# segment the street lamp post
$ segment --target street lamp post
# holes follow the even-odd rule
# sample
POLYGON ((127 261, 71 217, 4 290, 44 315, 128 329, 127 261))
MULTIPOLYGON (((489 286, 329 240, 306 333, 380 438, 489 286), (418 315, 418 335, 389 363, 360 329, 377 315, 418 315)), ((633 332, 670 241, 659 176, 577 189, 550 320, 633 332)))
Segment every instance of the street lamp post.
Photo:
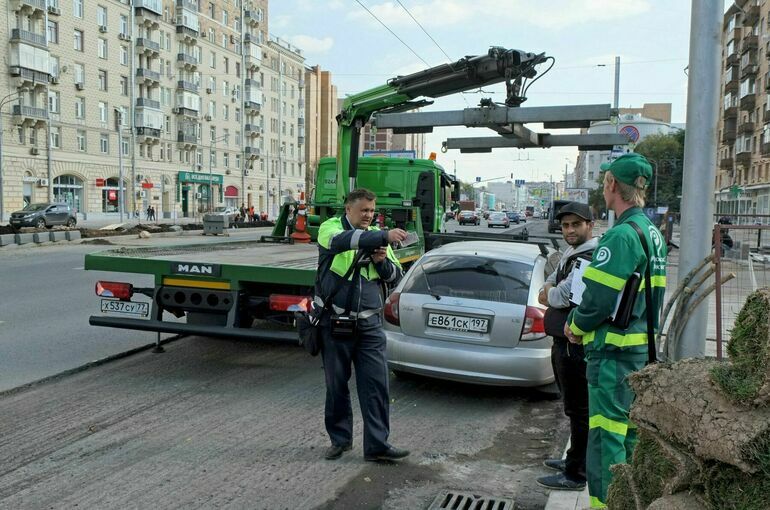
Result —
POLYGON ((20 96, 28 90, 26 89, 21 89, 4 96, 0 101, 0 221, 4 221, 4 181, 3 177, 4 173, 3 158, 3 151, 2 146, 4 134, 3 129, 4 124, 2 118, 2 109, 8 102, 20 96))
POLYGON ((122 110, 114 107, 114 112, 116 116, 116 129, 118 136, 117 145, 119 156, 119 177, 118 182, 119 220, 122 224, 124 218, 125 207, 123 186, 124 172, 123 167, 122 144, 122 125, 123 123, 122 110))
POLYGON ((213 185, 212 162, 212 148, 219 140, 225 140, 230 136, 227 134, 211 140, 209 147, 209 169, 208 208, 208 212, 211 213, 213 209, 213 185))

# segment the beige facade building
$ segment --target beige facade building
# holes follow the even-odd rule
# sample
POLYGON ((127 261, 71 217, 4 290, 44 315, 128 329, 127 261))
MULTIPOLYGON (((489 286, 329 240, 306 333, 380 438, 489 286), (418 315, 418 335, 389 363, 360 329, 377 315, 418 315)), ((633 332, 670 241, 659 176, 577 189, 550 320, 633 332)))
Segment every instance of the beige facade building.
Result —
POLYGON ((121 173, 126 213, 153 205, 159 217, 194 216, 219 205, 253 205, 257 211, 267 207, 271 185, 268 169, 274 160, 286 165, 284 195, 304 180, 300 101, 301 52, 269 37, 267 0, 201 0, 122 0, 9 0, 0 10, 0 41, 4 41, 8 67, 0 75, 1 94, 3 211, 5 216, 27 203, 51 200, 69 202, 83 217, 118 216, 121 173), (283 87, 280 92, 270 80, 276 75, 283 87), (286 147, 280 156, 277 147, 286 147), (286 134, 278 127, 286 124, 286 134))
POLYGON ((413 152, 416 158, 421 159, 425 157, 425 135, 420 133, 394 134, 392 129, 373 129, 368 122, 361 131, 361 137, 359 147, 359 155, 363 155, 366 151, 389 152, 387 151, 406 152, 413 152))
POLYGON ((770 34, 767 23, 770 18, 770 4, 753 0, 738 0, 724 14, 723 33, 723 56, 722 102, 720 109, 718 163, 715 186, 718 214, 770 214, 770 95, 770 75, 768 38, 770 34))
POLYGON ((312 192, 315 186, 315 176, 319 160, 323 157, 337 157, 337 124, 336 117, 339 112, 337 93, 337 88, 332 82, 331 72, 322 70, 317 65, 306 69, 305 74, 306 87, 305 94, 307 105, 307 135, 305 147, 307 166, 306 187, 312 192))

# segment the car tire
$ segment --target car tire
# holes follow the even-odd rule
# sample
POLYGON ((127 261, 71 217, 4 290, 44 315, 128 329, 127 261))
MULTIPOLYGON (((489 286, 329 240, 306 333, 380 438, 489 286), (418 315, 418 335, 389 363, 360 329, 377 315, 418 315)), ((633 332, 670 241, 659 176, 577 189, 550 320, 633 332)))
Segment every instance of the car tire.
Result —
POLYGON ((69 218, 67 221, 66 226, 70 228, 74 228, 76 226, 77 222, 74 218, 69 218))
POLYGON ((509 228, 509 225, 504 225, 504 228, 507 228, 505 229, 509 228))
POLYGON ((46 228, 47 226, 44 218, 40 218, 36 221, 35 226, 37 228, 46 228))

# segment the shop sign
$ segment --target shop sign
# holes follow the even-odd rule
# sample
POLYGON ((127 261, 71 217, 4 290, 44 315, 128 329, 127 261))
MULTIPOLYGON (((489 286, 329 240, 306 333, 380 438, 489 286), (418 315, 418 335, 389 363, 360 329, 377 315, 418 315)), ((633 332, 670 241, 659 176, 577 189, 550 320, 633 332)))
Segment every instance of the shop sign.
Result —
POLYGON ((116 201, 118 197, 117 196, 117 191, 115 190, 108 190, 108 200, 111 201, 116 201))
POLYGON ((102 178, 96 178, 96 182, 95 183, 96 187, 104 187, 106 184, 106 179, 102 178))
POLYGON ((193 172, 178 172, 178 181, 181 183, 189 182, 202 184, 206 184, 210 183, 222 186, 223 182, 223 175, 219 174, 213 174, 193 172))
POLYGON ((143 182, 140 186, 144 189, 151 189, 154 187, 153 183, 149 182, 143 182))
POLYGON ((38 180, 38 178, 33 176, 23 176, 23 182, 28 183, 36 183, 38 180))

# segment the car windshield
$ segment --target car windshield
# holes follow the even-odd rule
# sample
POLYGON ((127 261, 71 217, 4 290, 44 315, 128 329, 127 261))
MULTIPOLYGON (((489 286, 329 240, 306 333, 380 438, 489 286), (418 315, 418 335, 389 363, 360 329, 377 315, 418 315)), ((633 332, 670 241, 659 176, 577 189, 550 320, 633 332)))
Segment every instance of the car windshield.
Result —
POLYGON ((471 216, 475 213, 468 211, 466 211, 461 213, 461 216, 471 216))
POLYGON ((29 212, 45 210, 50 204, 39 203, 37 204, 30 204, 25 207, 24 207, 23 211, 29 211, 29 212))
POLYGON ((415 268, 403 291, 409 293, 465 298, 526 305, 529 293, 529 283, 532 278, 532 265, 520 262, 509 261, 476 256, 460 255, 427 257, 415 268))

